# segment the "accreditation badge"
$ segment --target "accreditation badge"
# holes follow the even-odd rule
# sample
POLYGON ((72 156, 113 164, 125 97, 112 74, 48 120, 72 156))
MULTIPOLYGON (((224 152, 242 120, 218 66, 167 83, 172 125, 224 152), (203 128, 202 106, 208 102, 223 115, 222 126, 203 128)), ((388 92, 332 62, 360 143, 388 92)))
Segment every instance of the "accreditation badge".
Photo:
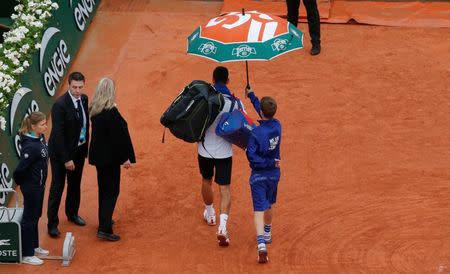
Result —
POLYGON ((80 132, 80 139, 79 137, 80 143, 81 143, 85 142, 86 138, 86 127, 82 127, 81 131, 80 132))

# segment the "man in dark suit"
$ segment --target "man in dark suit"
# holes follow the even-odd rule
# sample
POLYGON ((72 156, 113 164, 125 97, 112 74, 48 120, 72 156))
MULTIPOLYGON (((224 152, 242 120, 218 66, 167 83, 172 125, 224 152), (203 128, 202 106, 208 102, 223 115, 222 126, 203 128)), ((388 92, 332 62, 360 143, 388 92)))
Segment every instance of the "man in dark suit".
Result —
POLYGON ((65 204, 65 212, 68 220, 80 226, 84 226, 85 222, 78 214, 80 203, 80 186, 83 168, 88 149, 89 133, 88 98, 83 92, 85 83, 85 77, 79 72, 74 72, 69 75, 69 90, 63 95, 57 99, 53 106, 51 111, 52 123, 52 128, 49 140, 49 152, 52 175, 47 214, 48 218, 48 232, 51 237, 58 237, 60 233, 58 229, 59 220, 58 213, 62 195, 64 189, 66 176, 67 174, 67 192, 65 204))
MULTIPOLYGON (((320 17, 318 9, 316 0, 303 0, 306 9, 309 32, 311 40, 312 46, 310 53, 312 55, 318 55, 321 51, 320 28, 320 17)), ((292 24, 297 27, 299 16, 300 0, 286 0, 287 6, 287 20, 292 24)))

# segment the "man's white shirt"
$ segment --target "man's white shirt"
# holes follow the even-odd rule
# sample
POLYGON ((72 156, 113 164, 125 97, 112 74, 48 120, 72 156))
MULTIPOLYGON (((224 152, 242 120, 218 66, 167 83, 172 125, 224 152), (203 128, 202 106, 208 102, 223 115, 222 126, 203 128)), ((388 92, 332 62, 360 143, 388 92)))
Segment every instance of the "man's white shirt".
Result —
MULTIPOLYGON (((85 133, 86 131, 86 117, 82 101, 81 102, 81 97, 78 99, 77 99, 72 95, 70 91, 67 91, 69 94, 72 100, 76 110, 77 108, 77 100, 80 100, 80 106, 82 111, 83 119, 83 126, 82 130, 84 129, 85 133)), ((78 145, 79 146, 85 143, 86 142, 85 139, 86 139, 85 137, 83 142, 79 142, 78 145)))

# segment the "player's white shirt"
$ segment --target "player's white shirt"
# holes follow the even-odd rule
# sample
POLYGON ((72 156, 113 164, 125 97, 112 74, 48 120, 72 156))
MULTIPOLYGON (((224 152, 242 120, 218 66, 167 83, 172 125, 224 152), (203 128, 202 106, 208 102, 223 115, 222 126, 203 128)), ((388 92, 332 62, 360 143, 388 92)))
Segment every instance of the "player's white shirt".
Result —
MULTIPOLYGON (((202 142, 198 142, 198 154, 202 156, 202 157, 220 159, 228 158, 233 155, 232 148, 232 144, 223 138, 216 135, 215 130, 222 114, 222 113, 229 112, 231 107, 232 102, 227 95, 224 95, 224 106, 222 110, 218 115, 215 120, 207 130, 205 134, 204 148, 202 142)), ((237 100, 234 105, 233 110, 239 108, 239 104, 237 100)), ((241 104, 243 109, 242 102, 241 104)))

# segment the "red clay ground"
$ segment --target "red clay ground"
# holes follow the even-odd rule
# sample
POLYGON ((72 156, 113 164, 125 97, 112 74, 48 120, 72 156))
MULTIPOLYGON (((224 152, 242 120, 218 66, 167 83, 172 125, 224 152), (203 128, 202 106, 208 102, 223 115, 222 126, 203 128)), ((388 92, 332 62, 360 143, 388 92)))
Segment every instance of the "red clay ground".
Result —
MULTIPOLYGON (((185 54, 187 36, 198 26, 219 13, 221 2, 126 1, 103 1, 72 68, 87 75, 87 93, 91 95, 100 76, 112 76, 118 83, 118 107, 128 121, 139 162, 130 170, 123 171, 121 192, 115 214, 115 231, 124 238, 118 243, 102 242, 96 238, 97 220, 97 190, 95 168, 88 166, 84 175, 80 215, 87 219, 87 227, 77 227, 68 223, 60 211, 62 232, 73 231, 76 237, 77 252, 70 267, 64 269, 57 261, 48 261, 41 267, 20 265, 0 266, 1 273, 181 273, 261 273, 441 273, 450 271, 450 107, 450 42, 447 29, 396 28, 353 25, 323 25, 323 53, 315 58, 309 55, 309 38, 305 38, 306 48, 271 61, 250 63, 251 82, 257 94, 274 96, 279 102, 279 118, 283 124, 282 173, 274 223, 274 242, 269 248, 270 263, 266 265, 257 265, 251 203, 248 183, 249 169, 244 153, 235 148, 232 190, 233 202, 229 224, 231 247, 218 248, 215 238, 216 228, 206 226, 201 218, 203 209, 200 194, 200 176, 197 169, 195 145, 184 143, 166 133, 166 144, 161 143, 163 128, 159 123, 160 115, 180 90, 192 79, 210 79, 211 72, 218 63, 185 54)), ((227 64, 231 71, 231 88, 242 97, 245 78, 243 63, 227 64)), ((41 245, 59 254, 63 239, 53 240, 46 235, 46 217, 40 221, 41 245)), ((256 117, 248 102, 249 115, 256 117)))

